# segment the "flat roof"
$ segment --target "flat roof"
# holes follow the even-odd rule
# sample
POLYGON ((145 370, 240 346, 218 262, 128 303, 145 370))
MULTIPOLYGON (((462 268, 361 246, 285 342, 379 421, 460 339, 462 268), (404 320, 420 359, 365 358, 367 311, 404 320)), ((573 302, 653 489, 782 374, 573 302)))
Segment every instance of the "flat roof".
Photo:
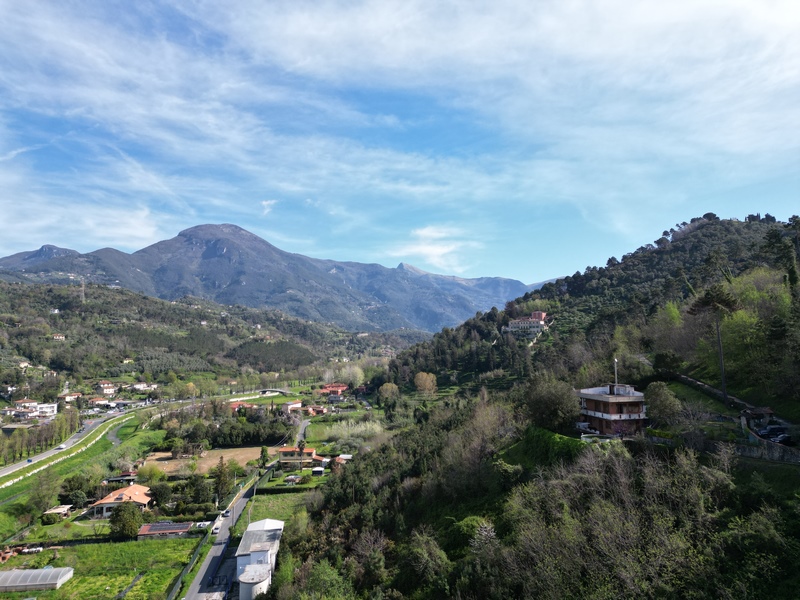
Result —
POLYGON ((281 537, 283 532, 284 522, 282 521, 270 519, 265 519, 250 524, 244 533, 236 552, 236 556, 240 556, 250 554, 253 552, 263 552, 268 551, 274 554, 278 552, 281 537))

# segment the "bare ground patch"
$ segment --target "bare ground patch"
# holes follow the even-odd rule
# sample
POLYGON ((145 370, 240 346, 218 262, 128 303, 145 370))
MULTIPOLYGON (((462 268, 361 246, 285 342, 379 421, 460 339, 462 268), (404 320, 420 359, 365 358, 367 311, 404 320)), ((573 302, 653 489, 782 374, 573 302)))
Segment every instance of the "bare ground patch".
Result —
MULTIPOLYGON (((220 456, 226 461, 233 459, 243 466, 250 460, 258 460, 261 453, 261 446, 224 449, 209 450, 204 457, 195 459, 173 459, 171 452, 154 452, 149 454, 146 460, 146 464, 154 464, 168 475, 179 473, 183 470, 187 473, 191 472, 189 464, 196 461, 197 468, 196 472, 202 474, 208 473, 210 469, 218 465, 220 456)), ((277 449, 270 448, 270 455, 277 454, 277 449)))

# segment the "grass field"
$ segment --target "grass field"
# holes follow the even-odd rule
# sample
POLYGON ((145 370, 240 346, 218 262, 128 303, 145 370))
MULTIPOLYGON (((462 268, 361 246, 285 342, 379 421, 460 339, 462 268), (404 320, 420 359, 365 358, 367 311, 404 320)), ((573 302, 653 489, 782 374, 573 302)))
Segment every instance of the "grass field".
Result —
POLYGON ((308 492, 300 492, 295 494, 267 495, 256 496, 251 499, 241 518, 237 522, 235 529, 236 535, 241 535, 249 523, 265 519, 275 519, 287 522, 298 512, 305 512, 305 502, 308 492))
MULTIPOLYGON (((12 557, 3 569, 29 567, 34 560, 40 564, 46 561, 54 567, 73 567, 75 576, 58 590, 33 592, 36 598, 43 600, 56 600, 113 599, 130 585, 138 575, 143 575, 125 596, 126 600, 151 600, 165 597, 170 587, 188 561, 200 538, 181 539, 136 541, 119 543, 85 544, 48 550, 38 555, 27 555, 12 557)), ((4 595, 7 599, 30 598, 32 592, 22 592, 4 595)))

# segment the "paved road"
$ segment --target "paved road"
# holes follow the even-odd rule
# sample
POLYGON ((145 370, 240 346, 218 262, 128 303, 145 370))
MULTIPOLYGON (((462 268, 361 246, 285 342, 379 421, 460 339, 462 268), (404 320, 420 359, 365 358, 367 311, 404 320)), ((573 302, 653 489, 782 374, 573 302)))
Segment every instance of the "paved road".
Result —
POLYGON ((229 508, 232 512, 231 517, 219 520, 220 531, 189 589, 185 596, 186 600, 210 600, 223 597, 222 592, 227 592, 235 577, 236 565, 235 559, 224 561, 224 555, 228 547, 230 539, 229 527, 239 519, 253 493, 252 486, 229 508))
POLYGON ((305 439, 305 433, 307 428, 310 423, 310 419, 304 419, 301 423, 295 444, 296 448, 299 444, 300 440, 305 439))
POLYGON ((0 469, 0 477, 10 474, 31 464, 39 462, 52 457, 60 453, 68 451, 75 443, 103 424, 108 420, 123 413, 113 412, 102 416, 84 421, 84 431, 75 433, 62 444, 66 446, 64 450, 55 448, 35 455, 27 459, 0 469))

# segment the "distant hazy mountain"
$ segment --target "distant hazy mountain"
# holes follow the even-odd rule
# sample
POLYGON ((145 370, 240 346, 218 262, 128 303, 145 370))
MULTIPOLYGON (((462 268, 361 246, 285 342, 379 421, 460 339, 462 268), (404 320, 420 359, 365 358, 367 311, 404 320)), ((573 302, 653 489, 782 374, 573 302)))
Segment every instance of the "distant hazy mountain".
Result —
POLYGON ((379 265, 316 259, 283 251, 234 224, 197 226, 131 254, 108 248, 84 254, 71 250, 49 246, 0 259, 0 278, 15 281, 62 282, 81 277, 90 282, 117 285, 148 295, 170 300, 189 295, 212 300, 219 303, 279 309, 295 316, 315 321, 332 322, 351 330, 390 330, 404 327, 432 331, 460 323, 478 312, 503 305, 542 284, 527 285, 515 280, 500 278, 469 279, 431 274, 402 263, 393 269, 379 265))

